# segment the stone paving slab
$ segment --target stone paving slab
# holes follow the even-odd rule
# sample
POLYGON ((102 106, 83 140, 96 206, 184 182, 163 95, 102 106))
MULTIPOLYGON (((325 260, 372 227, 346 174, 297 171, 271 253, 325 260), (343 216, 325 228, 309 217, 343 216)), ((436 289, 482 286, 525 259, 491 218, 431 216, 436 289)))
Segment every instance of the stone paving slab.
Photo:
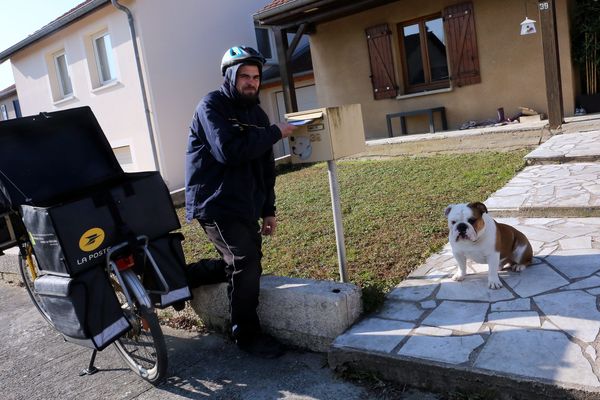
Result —
POLYGON ((594 130, 587 132, 580 132, 569 134, 557 135, 552 137, 544 143, 524 157, 528 164, 536 164, 559 163, 570 162, 575 160, 580 161, 596 161, 600 160, 600 130, 594 130))
POLYGON ((485 202, 489 211, 496 216, 560 217, 600 216, 600 163, 587 162, 579 163, 580 162, 556 165, 535 165, 527 167, 520 172, 503 187, 491 195, 485 202))
POLYGON ((329 354, 330 364, 334 367, 360 359, 361 368, 370 368, 388 377, 407 376, 406 367, 412 370, 409 384, 448 389, 437 385, 439 381, 459 387, 482 384, 481 377, 495 377, 497 390, 518 391, 518 398, 540 398, 541 389, 545 398, 600 398, 600 359, 596 356, 600 348, 600 312, 598 308, 600 287, 600 218, 497 218, 499 222, 507 223, 526 233, 534 245, 535 261, 520 274, 505 269, 499 273, 504 287, 498 290, 487 289, 487 266, 474 263, 468 265, 468 274, 464 281, 457 282, 450 279, 456 267, 449 245, 429 258, 426 263, 402 282, 389 294, 382 311, 367 318, 336 339, 329 354), (432 376, 432 365, 437 369, 438 376, 432 376))

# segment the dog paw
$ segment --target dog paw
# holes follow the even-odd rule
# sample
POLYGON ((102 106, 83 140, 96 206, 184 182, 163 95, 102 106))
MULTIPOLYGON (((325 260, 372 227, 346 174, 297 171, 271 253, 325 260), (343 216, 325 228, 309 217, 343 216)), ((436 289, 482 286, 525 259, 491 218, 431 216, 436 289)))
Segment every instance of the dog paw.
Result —
POLYGON ((459 272, 456 272, 452 277, 453 280, 457 281, 461 281, 465 279, 465 275, 459 272))
POLYGON ((523 271, 526 267, 525 265, 521 264, 515 264, 511 267, 514 272, 519 272, 523 271))
POLYGON ((488 280, 488 287, 491 289, 499 289, 503 286, 499 279, 495 280, 488 280))

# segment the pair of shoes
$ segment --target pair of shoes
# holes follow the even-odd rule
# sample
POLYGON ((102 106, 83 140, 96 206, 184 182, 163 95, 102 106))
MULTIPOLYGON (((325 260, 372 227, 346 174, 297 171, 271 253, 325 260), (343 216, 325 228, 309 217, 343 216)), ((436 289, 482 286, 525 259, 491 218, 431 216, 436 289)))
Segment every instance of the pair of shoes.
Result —
POLYGON ((247 339, 237 339, 236 343, 239 349, 254 356, 269 359, 273 359, 282 356, 285 352, 286 349, 284 345, 271 336, 262 333, 247 339))

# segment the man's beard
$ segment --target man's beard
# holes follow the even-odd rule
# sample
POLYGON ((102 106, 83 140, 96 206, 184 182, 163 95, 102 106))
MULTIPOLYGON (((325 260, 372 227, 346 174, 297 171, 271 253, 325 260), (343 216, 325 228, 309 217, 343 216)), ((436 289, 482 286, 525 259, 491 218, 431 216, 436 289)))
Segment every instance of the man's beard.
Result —
POLYGON ((257 102, 258 102, 258 91, 254 91, 250 92, 249 91, 245 92, 239 93, 241 101, 247 104, 253 104, 257 102))

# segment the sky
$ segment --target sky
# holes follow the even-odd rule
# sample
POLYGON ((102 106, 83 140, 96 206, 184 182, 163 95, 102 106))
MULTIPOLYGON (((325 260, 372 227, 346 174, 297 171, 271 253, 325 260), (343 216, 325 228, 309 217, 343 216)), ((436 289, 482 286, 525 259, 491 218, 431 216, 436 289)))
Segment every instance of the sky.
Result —
MULTIPOLYGON (((85 0, 0 0, 0 52, 5 50, 24 39, 31 34, 79 4, 85 0)), ((0 91, 14 83, 10 61, 0 64, 0 91)))

